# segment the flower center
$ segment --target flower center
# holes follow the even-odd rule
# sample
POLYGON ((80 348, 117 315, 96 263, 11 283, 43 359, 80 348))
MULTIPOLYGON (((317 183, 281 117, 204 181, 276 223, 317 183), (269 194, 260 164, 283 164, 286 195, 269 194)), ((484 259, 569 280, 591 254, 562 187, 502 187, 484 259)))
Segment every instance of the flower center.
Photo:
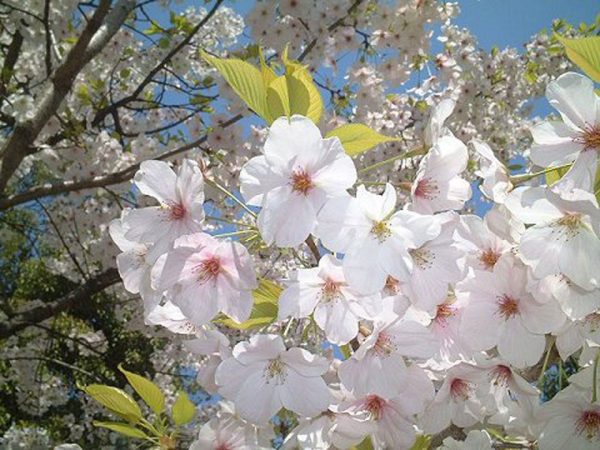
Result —
POLYGON ((429 200, 436 198, 439 191, 437 184, 429 178, 424 178, 419 181, 415 189, 414 194, 416 197, 420 197, 429 200))
POLYGON ((499 386, 507 387, 508 383, 512 376, 512 372, 511 372, 510 368, 504 365, 497 365, 491 370, 490 375, 492 381, 494 385, 499 386))
POLYGON ((519 307, 518 300, 505 294, 497 299, 498 313, 500 315, 506 320, 510 319, 519 313, 519 307))
POLYGON ((554 226, 557 228, 558 235, 556 239, 566 238, 568 240, 578 235, 579 232, 583 225, 581 218, 581 214, 575 213, 565 213, 562 217, 554 222, 554 226))
POLYGON ((214 256, 204 260, 197 266, 196 266, 195 270, 199 275, 199 280, 202 284, 217 278, 221 271, 221 265, 220 261, 218 257, 214 256))
POLYGON ((373 394, 367 396, 363 405, 364 409, 368 411, 373 419, 376 420, 380 419, 384 409, 386 402, 383 398, 373 394))
POLYGON ((180 220, 184 218, 187 212, 185 207, 182 203, 178 203, 171 201, 166 204, 167 212, 167 216, 168 220, 174 221, 176 220, 180 220))
POLYGON ((384 288, 384 293, 388 296, 392 296, 397 295, 400 289, 400 284, 399 280, 398 280, 393 277, 388 275, 386 279, 385 285, 384 288))
POLYGON ((215 450, 232 450, 232 446, 231 448, 228 443, 221 443, 216 446, 218 447, 215 447, 215 450))
POLYGON ((393 341, 392 337, 384 332, 379 332, 376 342, 373 348, 373 351, 377 357, 388 357, 396 350, 396 346, 393 341))
POLYGON ((600 313, 598 313, 594 312, 587 315, 583 320, 584 324, 588 327, 590 332, 594 333, 600 329, 600 313))
POLYGON ((583 434, 590 440, 596 437, 596 438, 600 437, 600 412, 595 410, 587 410, 582 412, 579 418, 576 423, 576 429, 578 433, 583 434))
POLYGON ((330 278, 327 278, 322 286, 321 291, 321 300, 324 302, 333 302, 341 296, 341 292, 340 287, 341 283, 335 281, 330 278))
POLYGON ((449 318, 455 315, 455 311, 451 304, 447 303, 443 303, 438 305, 436 311, 436 315, 434 321, 440 325, 446 326, 449 318))
POLYGON ((291 182, 293 191, 298 192, 306 196, 313 187, 314 189, 314 184, 310 175, 303 169, 299 169, 292 173, 291 182))
POLYGON ((435 258, 435 254, 426 248, 421 246, 420 248, 409 251, 414 263, 422 270, 432 269, 435 258))
POLYGON ((378 239, 380 243, 384 242, 386 240, 391 236, 391 231, 389 225, 387 221, 383 220, 383 221, 374 222, 370 232, 378 239))
POLYGON ((500 257, 500 253, 497 252, 491 248, 488 248, 479 254, 479 261, 483 264, 485 268, 489 270, 493 268, 500 257))
POLYGON ((456 402, 460 400, 465 401, 469 398, 471 394, 472 388, 471 384, 465 380, 459 378, 455 378, 451 383, 450 388, 450 393, 452 397, 456 402))
POLYGON ((269 361, 265 369, 264 374, 267 384, 274 380, 275 380, 275 383, 279 385, 284 383, 287 377, 287 368, 284 362, 280 358, 276 358, 269 361))
POLYGON ((595 125, 587 124, 584 128, 583 133, 579 136, 573 139, 574 142, 578 143, 583 145, 585 150, 595 149, 596 150, 600 150, 600 123, 595 125))

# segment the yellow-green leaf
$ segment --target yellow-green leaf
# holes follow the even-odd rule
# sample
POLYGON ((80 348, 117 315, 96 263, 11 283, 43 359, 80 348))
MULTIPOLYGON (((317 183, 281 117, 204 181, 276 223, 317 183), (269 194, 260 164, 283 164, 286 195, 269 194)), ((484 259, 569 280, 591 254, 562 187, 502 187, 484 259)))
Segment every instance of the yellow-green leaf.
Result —
POLYGON ((267 65, 261 48, 259 47, 258 51, 261 68, 261 72, 263 80, 265 87, 268 87, 271 83, 271 82, 277 78, 277 75, 273 69, 267 65))
POLYGON ((107 428, 108 429, 119 433, 128 437, 143 439, 149 438, 143 431, 136 428, 128 424, 119 422, 93 421, 93 425, 97 427, 107 428))
POLYGON ((356 446, 351 449, 353 450, 373 450, 373 446, 370 437, 366 437, 361 443, 356 446))
POLYGON ((570 169, 570 165, 566 167, 560 167, 548 172, 545 174, 546 180, 547 185, 549 186, 555 183, 561 179, 568 171, 570 169))
POLYGON ((126 377, 129 383, 145 402, 157 415, 164 411, 165 403, 165 399, 164 395, 158 386, 151 381, 137 374, 128 371, 124 369, 119 364, 119 369, 126 377))
POLYGON ((319 123, 324 109, 323 102, 320 93, 307 70, 303 68, 302 70, 296 70, 291 76, 287 76, 288 84, 288 89, 290 93, 290 105, 292 114, 300 114, 305 116, 312 120, 315 124, 319 123))
POLYGON ((278 313, 278 302, 282 289, 280 286, 266 279, 260 279, 258 288, 253 291, 254 302, 250 317, 248 320, 240 324, 228 318, 221 320, 224 324, 232 328, 246 330, 265 326, 275 321, 278 313))
POLYGON ((431 442, 431 436, 425 435, 418 435, 416 440, 412 447, 411 446, 411 450, 427 450, 430 448, 431 442))
POLYGON ((259 70, 250 64, 239 59, 223 59, 211 56, 206 53, 201 51, 201 56, 210 64, 217 69, 232 88, 247 105, 251 109, 268 122, 267 94, 265 85, 263 81, 263 76, 259 70))
POLYGON ((390 137, 381 134, 362 124, 345 124, 329 132, 326 136, 327 138, 334 137, 338 137, 340 140, 347 154, 354 156, 370 149, 381 143, 400 140, 398 138, 390 137))
POLYGON ((138 404, 134 401, 132 397, 122 390, 114 387, 103 385, 93 384, 84 388, 85 392, 112 412, 118 415, 128 421, 135 423, 139 422, 142 416, 141 411, 138 404))
POLYGON ((288 94, 288 88, 285 76, 280 76, 271 82, 267 90, 267 103, 269 111, 269 122, 271 123, 278 118, 283 116, 290 117, 290 100, 288 94))
POLYGON ((565 46, 566 53, 570 60, 587 74, 591 78, 596 82, 600 82, 600 36, 587 37, 572 39, 568 39, 557 35, 558 40, 565 46))
POLYGON ((187 423, 191 421, 194 417, 196 413, 196 408, 194 404, 190 401, 187 395, 184 391, 180 391, 173 405, 172 410, 172 418, 176 425, 182 425, 187 423))

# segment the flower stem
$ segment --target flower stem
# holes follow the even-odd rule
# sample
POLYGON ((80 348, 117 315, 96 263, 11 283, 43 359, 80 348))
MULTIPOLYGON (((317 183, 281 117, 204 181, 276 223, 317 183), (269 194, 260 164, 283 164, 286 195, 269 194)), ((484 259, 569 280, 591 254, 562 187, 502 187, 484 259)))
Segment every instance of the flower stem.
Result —
POLYGON ((232 199, 236 203, 240 206, 253 217, 256 218, 257 216, 253 211, 249 209, 247 205, 242 202, 233 194, 216 182, 208 178, 205 178, 206 183, 214 187, 232 199))
POLYGON ((546 370, 547 370, 548 364, 550 357, 555 341, 554 337, 550 337, 550 343, 547 350, 544 360, 540 375, 539 376, 537 384, 537 385, 540 390, 543 386, 543 382, 546 370))
POLYGON ((359 170, 359 174, 365 173, 383 166, 400 159, 404 159, 409 158, 416 156, 425 154, 425 148, 421 146, 409 151, 395 156, 382 161, 378 162, 359 170))
POLYGON ((598 395, 597 389, 598 367, 600 359, 600 349, 598 349, 594 360, 593 367, 593 376, 592 385, 593 387, 592 402, 596 402, 597 400, 597 393, 598 395))
POLYGON ((543 175, 558 169, 562 169, 571 167, 573 163, 569 163, 559 166, 549 167, 545 169, 538 172, 526 174, 515 175, 510 177, 510 180, 515 186, 521 183, 528 181, 541 175, 543 175))

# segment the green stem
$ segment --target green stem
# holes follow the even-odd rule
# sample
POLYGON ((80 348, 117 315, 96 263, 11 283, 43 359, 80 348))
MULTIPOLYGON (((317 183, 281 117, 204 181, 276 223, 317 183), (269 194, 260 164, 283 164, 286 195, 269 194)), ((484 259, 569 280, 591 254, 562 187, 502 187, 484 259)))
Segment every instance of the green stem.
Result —
POLYGON ((236 196, 220 185, 216 182, 205 177, 205 181, 210 185, 214 187, 229 197, 236 203, 240 206, 253 217, 256 218, 257 216, 253 211, 249 209, 247 205, 240 201, 236 196))
POLYGON ((544 376, 547 369, 549 360, 555 341, 554 337, 550 337, 550 343, 547 350, 544 360, 540 375, 539 376, 538 380, 537 385, 539 389, 542 389, 543 385, 544 376))
POLYGON ((365 173, 383 166, 400 159, 404 159, 409 158, 420 155, 425 154, 425 147, 419 147, 417 148, 401 154, 373 164, 364 168, 359 170, 358 173, 361 174, 365 173))
POLYGON ((568 163, 560 166, 549 167, 545 169, 535 173, 515 175, 510 177, 510 180, 515 186, 521 183, 528 181, 541 175, 543 175, 558 169, 562 169, 567 168, 572 166, 572 163, 568 163))
POLYGON ((246 230, 238 230, 233 232, 229 232, 220 234, 214 235, 214 237, 221 237, 219 238, 225 237, 229 237, 247 234, 256 233, 256 229, 250 229, 246 230))
POLYGON ((208 216, 208 215, 204 217, 208 220, 214 220, 214 221, 226 223, 241 226, 247 227, 251 227, 253 226, 247 223, 236 221, 228 219, 215 217, 213 216, 208 216))

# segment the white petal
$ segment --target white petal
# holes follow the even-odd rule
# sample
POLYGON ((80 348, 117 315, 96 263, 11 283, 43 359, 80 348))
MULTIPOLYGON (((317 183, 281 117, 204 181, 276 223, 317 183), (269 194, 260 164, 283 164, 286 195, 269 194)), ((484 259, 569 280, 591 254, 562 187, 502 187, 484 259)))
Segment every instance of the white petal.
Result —
POLYGON ((546 342, 544 335, 533 334, 526 329, 519 318, 514 318, 507 321, 501 333, 497 347, 501 357, 505 359, 517 368, 523 368, 535 365, 540 359, 544 351, 546 342))
POLYGON ((170 168, 169 164, 163 161, 153 160, 148 160, 141 163, 140 168, 136 173, 134 177, 134 181, 139 190, 144 194, 153 197, 163 203, 177 199, 176 192, 176 173, 170 168))
POLYGON ((274 121, 269 128, 269 133, 264 148, 264 154, 269 164, 281 167, 290 166, 295 163, 303 167, 312 162, 320 155, 322 137, 320 132, 316 125, 309 119, 302 116, 295 115, 290 118, 285 117, 281 117, 274 121))
POLYGON ((530 128, 534 141, 531 147, 531 160, 537 165, 544 167, 564 164, 574 160, 577 154, 583 149, 583 145, 573 141, 573 138, 577 136, 578 132, 563 122, 555 122, 547 121, 530 128))
POLYGON ((240 182, 240 191, 247 204, 261 207, 264 195, 271 190, 288 182, 284 177, 272 171, 266 160, 265 156, 258 156, 251 159, 243 166, 239 176, 240 182))
POLYGON ((548 85, 546 91, 546 96, 552 106, 560 112, 564 121, 577 127, 583 129, 586 125, 593 125, 596 123, 597 103, 593 82, 588 78, 580 74, 573 72, 569 72, 562 75, 548 85))
POLYGON ((301 375, 292 369, 289 368, 285 382, 278 390, 281 401, 284 407, 304 417, 313 417, 328 409, 332 399, 330 391, 324 381, 321 377, 306 377, 301 375))

